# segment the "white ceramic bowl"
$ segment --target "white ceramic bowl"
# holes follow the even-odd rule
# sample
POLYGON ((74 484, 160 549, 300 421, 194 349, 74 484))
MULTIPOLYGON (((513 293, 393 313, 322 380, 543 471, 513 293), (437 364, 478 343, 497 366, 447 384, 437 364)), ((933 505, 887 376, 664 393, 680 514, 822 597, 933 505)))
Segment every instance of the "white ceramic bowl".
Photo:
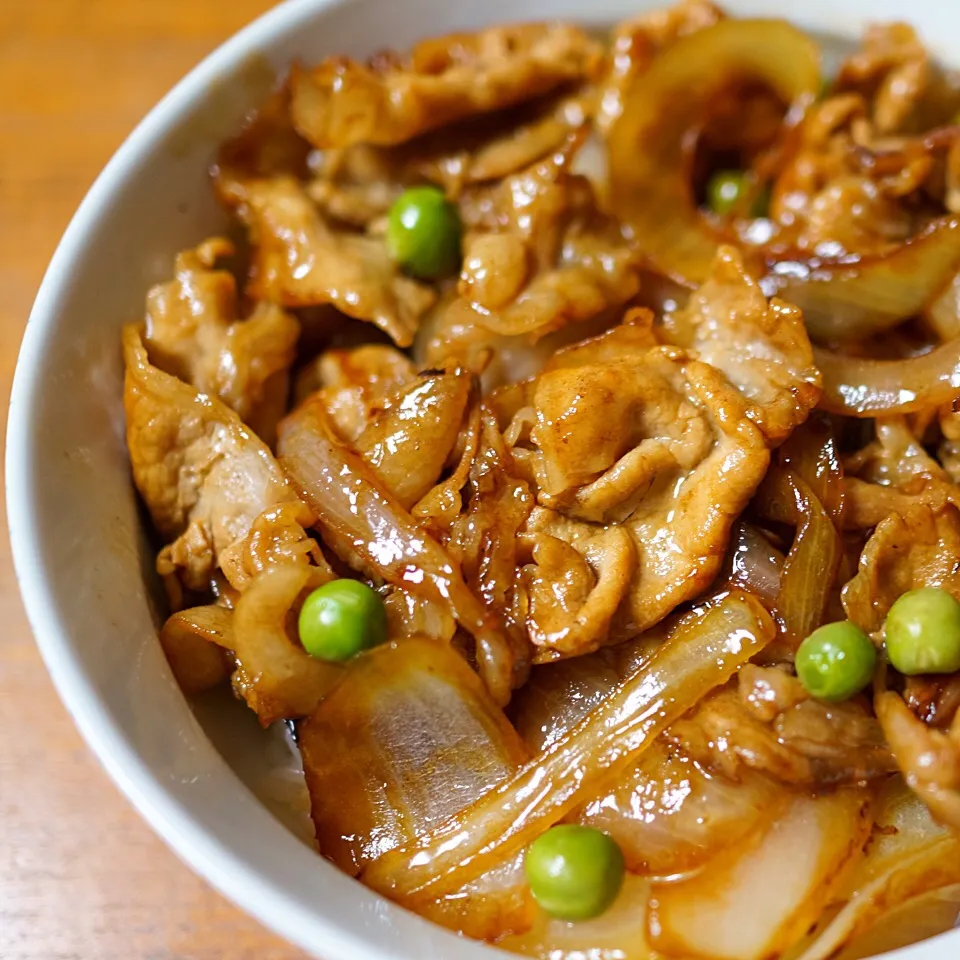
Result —
MULTIPOLYGON (((141 315, 147 286, 169 276, 172 254, 225 227, 208 185, 207 169, 215 150, 291 59, 315 60, 332 53, 363 55, 386 46, 404 48, 419 37, 506 20, 564 17, 603 24, 657 4, 655 0, 308 0, 290 0, 245 29, 203 62, 155 108, 114 156, 78 210, 49 267, 26 329, 11 400, 7 454, 8 512, 16 569, 30 621, 55 684, 78 726, 108 771, 152 826, 186 862, 231 899, 288 939, 325 960, 477 960, 505 954, 450 934, 382 900, 320 858, 271 813, 264 775, 276 748, 243 708, 226 700, 193 712, 175 685, 155 637, 152 567, 131 485, 122 435, 120 326, 141 315)), ((742 15, 789 15, 811 30, 855 37, 868 20, 909 18, 940 57, 960 61, 960 6, 952 0, 811 0, 789 5, 768 0, 728 0, 730 12, 742 15)), ((960 930, 890 955, 901 960, 949 960, 960 955, 960 930)))

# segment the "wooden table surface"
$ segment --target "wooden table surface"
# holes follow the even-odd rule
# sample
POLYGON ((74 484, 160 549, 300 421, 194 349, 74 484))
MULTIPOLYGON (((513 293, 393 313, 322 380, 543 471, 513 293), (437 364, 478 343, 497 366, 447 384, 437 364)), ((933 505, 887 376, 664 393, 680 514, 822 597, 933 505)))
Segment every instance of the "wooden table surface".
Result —
MULTIPOLYGON (((305 956, 262 929, 195 877, 152 833, 108 779, 81 740, 54 691, 35 648, 14 581, 3 512, 0 545, 0 837, 0 959, 5 960, 300 960, 305 956)), ((23 327, 43 271, 69 218, 99 170, 144 113, 205 54, 272 4, 267 0, 0 0, 0 387, 6 404, 23 327)))

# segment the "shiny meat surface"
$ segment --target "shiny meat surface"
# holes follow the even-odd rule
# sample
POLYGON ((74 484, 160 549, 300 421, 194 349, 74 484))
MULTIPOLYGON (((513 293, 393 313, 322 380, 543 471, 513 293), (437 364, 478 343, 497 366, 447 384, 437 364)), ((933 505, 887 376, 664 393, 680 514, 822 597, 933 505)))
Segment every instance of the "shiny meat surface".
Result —
POLYGON ((799 310, 777 299, 767 302, 758 286, 744 269, 740 256, 732 248, 720 248, 710 277, 691 298, 685 310, 667 319, 667 330, 702 359, 723 372, 748 402, 747 414, 771 443, 780 443, 804 420, 819 400, 821 377, 814 364, 811 345, 799 310))
POLYGON ((436 295, 427 287, 401 274, 392 260, 383 238, 345 233, 326 222, 301 185, 286 176, 270 180, 252 181, 244 186, 239 209, 256 242, 257 255, 252 266, 249 291, 255 297, 293 307, 332 304, 348 316, 372 322, 390 336, 398 346, 410 346, 421 317, 434 301, 436 295))
POLYGON ((286 405, 290 369, 301 327, 295 319, 273 303, 259 303, 247 319, 237 317, 238 300, 235 277, 227 271, 215 269, 217 259, 234 256, 233 244, 215 237, 192 251, 184 251, 175 259, 174 279, 148 292, 144 341, 154 363, 161 369, 181 379, 205 393, 216 395, 263 437, 269 440, 286 405))
POLYGON ((301 133, 319 148, 344 147, 357 143, 396 144, 453 121, 509 106, 588 78, 602 63, 602 48, 584 32, 572 26, 560 24, 503 27, 420 43, 405 60, 385 54, 366 65, 335 57, 310 70, 296 70, 292 77, 292 117, 301 133))
POLYGON ((960 513, 954 505, 949 504, 937 512, 921 504, 902 516, 894 514, 882 521, 864 547, 857 574, 844 588, 843 603, 849 618, 868 631, 878 631, 890 607, 898 597, 909 590, 925 587, 939 587, 960 598, 960 513))
POLYGON ((673 6, 649 11, 617 25, 612 32, 608 72, 603 81, 599 122, 601 129, 606 129, 623 111, 623 95, 635 78, 647 68, 658 53, 682 37, 715 24, 724 16, 723 11, 708 0, 681 0, 673 6))
POLYGON ((464 259, 458 289, 460 296, 447 309, 456 315, 473 314, 467 322, 507 336, 525 335, 535 340, 563 326, 584 321, 628 302, 639 289, 635 255, 625 243, 616 222, 599 211, 589 180, 569 170, 578 142, 575 138, 562 150, 492 187, 466 194, 461 204, 468 231, 464 241, 464 259))
POLYGON ((215 399, 197 391, 149 364, 138 329, 129 326, 124 332, 126 372, 124 403, 127 420, 127 441, 136 487, 147 505, 157 531, 167 543, 158 560, 158 571, 165 576, 181 570, 185 583, 194 590, 207 586, 224 551, 247 536, 256 518, 266 509, 296 499, 296 495, 267 447, 233 412, 215 399))
MULTIPOLYGON (((762 434, 748 417, 743 400, 719 370, 670 347, 641 348, 633 358, 575 365, 593 354, 606 354, 604 337, 591 349, 573 350, 558 368, 541 373, 534 388, 529 450, 514 450, 532 476, 539 504, 563 516, 564 539, 580 547, 603 587, 607 605, 612 591, 620 590, 620 604, 615 619, 591 616, 592 629, 582 637, 576 652, 587 652, 608 641, 632 636, 656 624, 679 604, 700 594, 715 578, 733 524, 763 478, 771 456, 762 434), (627 534, 635 549, 629 550, 622 534, 627 534), (612 523, 620 533, 603 532, 612 523)), ((564 597, 567 608, 583 588, 585 571, 568 552, 567 574, 582 585, 564 597)))

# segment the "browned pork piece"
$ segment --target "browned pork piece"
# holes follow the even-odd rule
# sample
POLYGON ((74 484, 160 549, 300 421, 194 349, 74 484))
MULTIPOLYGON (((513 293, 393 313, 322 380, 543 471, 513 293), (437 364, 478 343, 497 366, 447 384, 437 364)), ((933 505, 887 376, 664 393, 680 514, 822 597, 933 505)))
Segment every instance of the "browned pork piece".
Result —
POLYGON ((574 138, 564 149, 491 187, 466 194, 461 204, 467 230, 464 240, 464 261, 458 288, 459 298, 445 308, 451 317, 441 323, 473 324, 503 336, 525 335, 535 340, 565 325, 582 322, 628 302, 639 289, 636 255, 624 241, 618 223, 598 210, 593 189, 586 177, 569 171, 582 138, 574 138))
POLYGON ((200 392, 151 365, 136 326, 123 331, 126 368, 124 403, 127 420, 127 440, 135 482, 166 545, 157 560, 160 574, 180 573, 188 587, 199 590, 207 586, 225 551, 248 535, 255 520, 263 511, 298 498, 264 443, 243 424, 239 417, 217 399, 200 392))
POLYGON ((456 120, 513 105, 581 81, 595 73, 602 62, 602 47, 582 30, 569 24, 533 24, 490 28, 474 34, 460 34, 423 41, 404 59, 386 53, 365 65, 343 58, 332 58, 310 70, 296 69, 292 77, 292 117, 299 131, 319 148, 346 147, 357 143, 396 144, 456 120))
POLYGON ((218 259, 234 256, 234 245, 220 238, 209 239, 194 250, 183 251, 176 257, 173 280, 155 287, 148 294, 144 341, 154 365, 205 392, 217 396, 268 443, 274 435, 276 424, 286 407, 290 370, 300 329, 296 320, 273 303, 259 303, 247 319, 239 319, 236 281, 231 273, 215 267, 218 259))

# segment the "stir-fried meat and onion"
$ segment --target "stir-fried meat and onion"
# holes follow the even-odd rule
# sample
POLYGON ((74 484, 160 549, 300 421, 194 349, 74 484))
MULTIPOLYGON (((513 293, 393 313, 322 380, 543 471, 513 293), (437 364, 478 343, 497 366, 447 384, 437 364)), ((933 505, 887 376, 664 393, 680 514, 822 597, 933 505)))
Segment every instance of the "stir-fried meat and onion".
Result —
POLYGON ((217 157, 212 185, 247 242, 198 238, 147 297, 144 323, 123 330, 127 438, 134 481, 152 521, 170 613, 159 638, 183 690, 194 695, 226 681, 263 723, 295 722, 320 853, 366 884, 440 924, 530 956, 824 960, 929 894, 960 882, 960 220, 960 79, 933 61, 908 25, 874 26, 833 76, 823 77, 818 44, 784 21, 735 21, 707 0, 685 1, 616 26, 605 40, 567 23, 503 26, 424 41, 409 52, 299 66, 217 157))

